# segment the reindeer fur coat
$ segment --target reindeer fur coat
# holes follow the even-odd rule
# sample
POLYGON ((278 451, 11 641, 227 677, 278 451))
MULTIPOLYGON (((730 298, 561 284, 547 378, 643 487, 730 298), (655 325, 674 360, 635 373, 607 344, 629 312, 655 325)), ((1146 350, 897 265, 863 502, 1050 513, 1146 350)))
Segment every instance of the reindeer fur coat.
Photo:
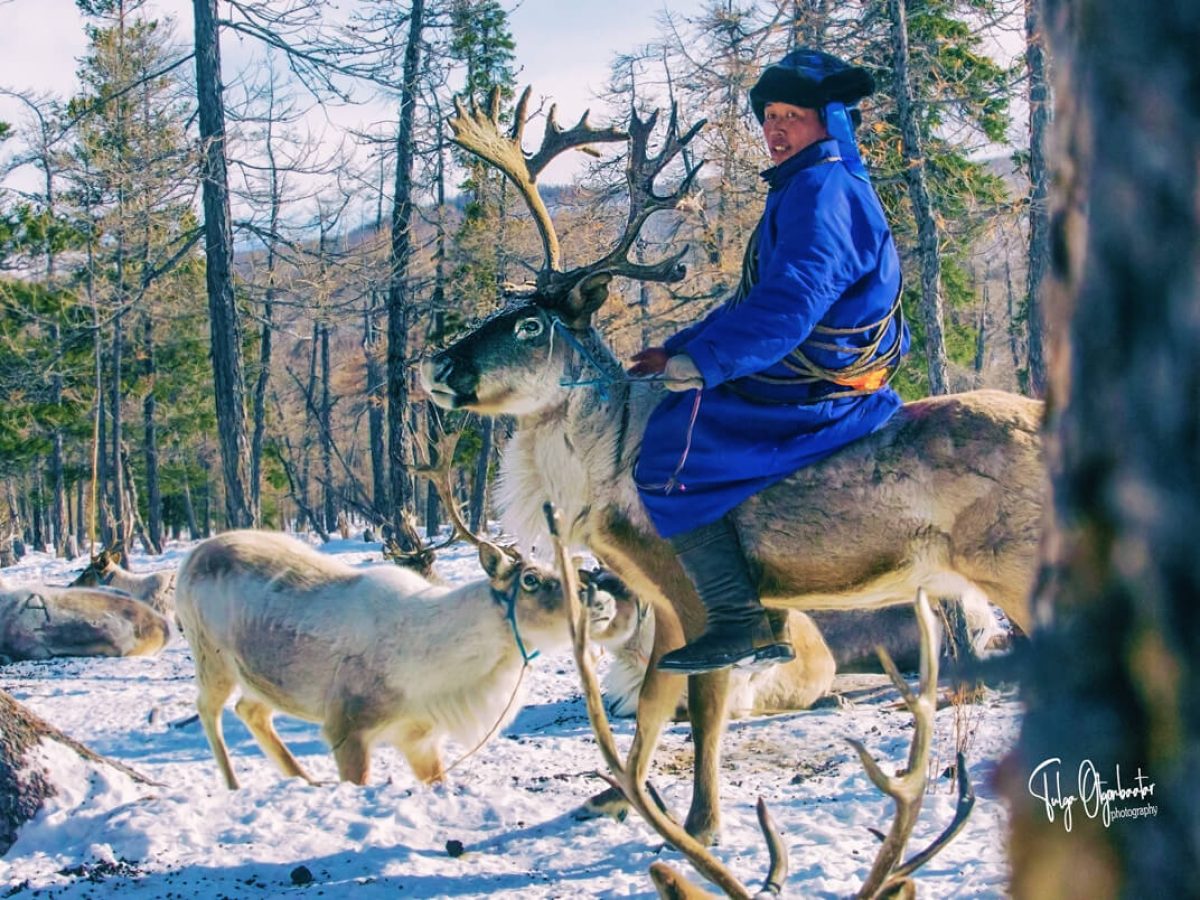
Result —
POLYGON ((667 351, 688 353, 704 378, 704 389, 668 394, 649 419, 635 476, 642 499, 663 538, 715 521, 750 496, 881 427, 902 404, 897 394, 887 385, 871 393, 826 398, 827 394, 847 392, 835 382, 799 380, 791 353, 798 348, 821 367, 838 370, 860 360, 856 352, 873 343, 866 359, 907 350, 908 332, 899 316, 888 317, 900 292, 900 262, 881 205, 870 184, 841 164, 835 139, 816 142, 763 174, 770 186, 765 211, 747 256, 748 273, 734 298, 666 342, 667 351), (881 322, 878 331, 854 331, 881 322))

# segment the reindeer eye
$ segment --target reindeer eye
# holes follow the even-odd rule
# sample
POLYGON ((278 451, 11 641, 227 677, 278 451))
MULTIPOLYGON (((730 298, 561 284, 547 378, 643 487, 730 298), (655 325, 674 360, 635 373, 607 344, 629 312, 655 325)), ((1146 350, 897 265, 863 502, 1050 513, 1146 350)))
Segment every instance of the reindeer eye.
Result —
POLYGON ((520 578, 520 586, 526 591, 531 593, 537 591, 541 588, 542 582, 540 576, 535 571, 527 569, 522 572, 520 578))
POLYGON ((543 321, 537 317, 529 317, 518 321, 514 328, 514 332, 517 338, 521 340, 527 340, 535 338, 542 334, 545 328, 543 321))

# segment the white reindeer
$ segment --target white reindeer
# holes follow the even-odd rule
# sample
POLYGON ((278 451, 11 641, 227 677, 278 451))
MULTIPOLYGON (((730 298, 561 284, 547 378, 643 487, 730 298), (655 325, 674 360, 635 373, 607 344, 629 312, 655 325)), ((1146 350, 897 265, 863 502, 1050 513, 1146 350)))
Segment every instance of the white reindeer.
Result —
POLYGON ((443 779, 442 745, 448 736, 469 747, 499 731, 516 713, 524 663, 535 652, 567 648, 571 639, 559 578, 484 540, 479 543, 480 561, 489 578, 453 589, 433 585, 414 572, 389 565, 357 570, 284 534, 258 531, 234 531, 206 540, 191 551, 180 568, 176 594, 178 614, 195 659, 200 719, 228 788, 238 787, 222 735, 220 715, 235 686, 242 689, 235 710, 266 753, 285 774, 313 782, 281 741, 270 723, 274 710, 319 723, 333 751, 341 779, 365 784, 371 746, 382 741, 396 745, 422 783, 443 779))
MULTIPOLYGON (((669 609, 657 610, 639 599, 613 574, 604 569, 582 573, 584 580, 594 588, 588 593, 589 637, 610 652, 611 658, 605 678, 604 689, 610 715, 631 716, 636 714, 639 696, 654 648, 656 622, 672 614, 669 609)), ((791 662, 760 671, 735 670, 731 673, 727 706, 728 714, 733 718, 808 708, 831 689, 836 669, 834 655, 809 616, 795 610, 771 612, 788 617, 790 637, 797 656, 791 662)), ((686 687, 676 709, 676 719, 687 718, 686 687)))
POLYGON ((174 571, 164 570, 146 573, 133 573, 121 565, 122 555, 118 549, 105 548, 97 555, 92 557, 89 564, 71 584, 71 586, 90 587, 110 587, 127 593, 170 620, 174 614, 173 593, 176 575, 174 571))

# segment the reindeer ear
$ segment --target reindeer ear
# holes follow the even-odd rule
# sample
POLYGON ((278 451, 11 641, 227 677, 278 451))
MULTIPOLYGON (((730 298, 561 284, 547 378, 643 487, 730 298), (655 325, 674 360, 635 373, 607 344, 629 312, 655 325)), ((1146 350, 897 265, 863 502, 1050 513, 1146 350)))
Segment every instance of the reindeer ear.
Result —
POLYGON ((599 272, 583 278, 569 293, 566 300, 566 305, 575 324, 592 316, 607 299, 609 284, 614 276, 608 272, 599 272))
POLYGON ((490 579, 498 579, 507 576, 515 564, 510 555, 498 546, 487 541, 479 541, 479 558, 482 566, 490 579))

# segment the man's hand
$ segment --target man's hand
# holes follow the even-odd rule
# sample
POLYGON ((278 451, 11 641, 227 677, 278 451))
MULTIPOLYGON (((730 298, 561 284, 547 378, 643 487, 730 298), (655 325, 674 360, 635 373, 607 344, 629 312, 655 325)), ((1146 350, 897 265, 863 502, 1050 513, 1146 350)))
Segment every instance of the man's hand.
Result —
POLYGON ((704 388, 704 379, 691 357, 685 353, 679 353, 670 357, 666 364, 664 371, 664 383, 668 390, 675 392, 704 388))
POLYGON ((634 376, 644 376, 660 374, 666 368, 670 355, 663 347, 653 347, 641 351, 632 357, 633 366, 628 369, 628 374, 634 376))

